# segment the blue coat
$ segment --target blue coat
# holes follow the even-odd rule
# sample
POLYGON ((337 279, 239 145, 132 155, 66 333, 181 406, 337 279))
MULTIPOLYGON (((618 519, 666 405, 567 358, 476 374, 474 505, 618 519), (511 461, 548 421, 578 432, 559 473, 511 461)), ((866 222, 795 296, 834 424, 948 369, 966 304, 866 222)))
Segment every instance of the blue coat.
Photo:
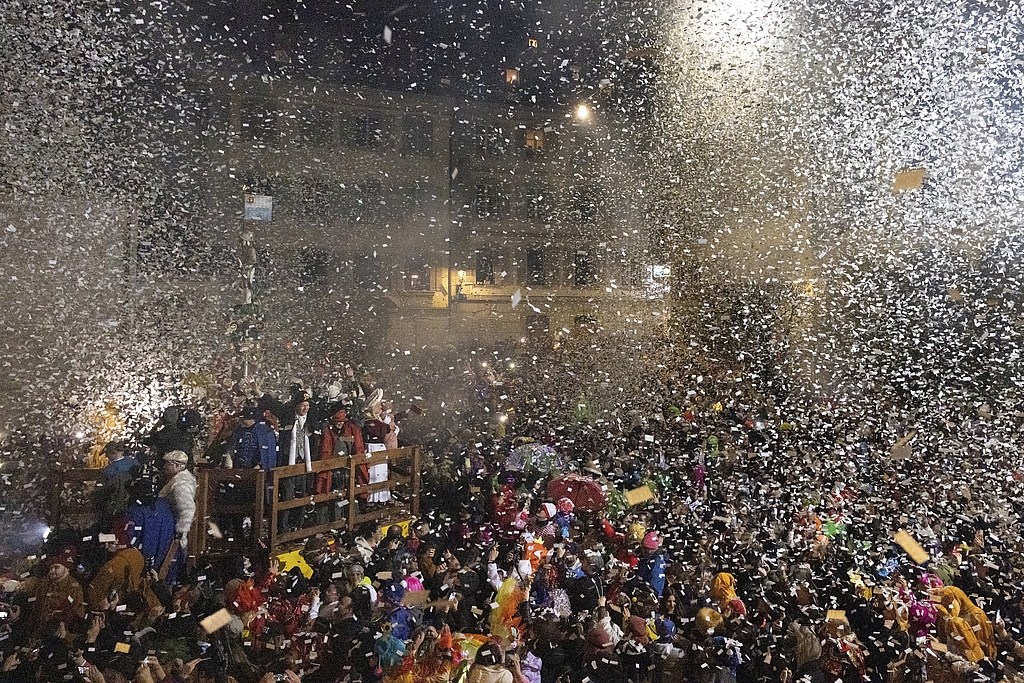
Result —
POLYGON ((641 562, 636 570, 636 574, 650 585, 658 598, 662 597, 666 581, 665 577, 666 559, 663 551, 658 550, 641 562))
POLYGON ((233 467, 243 469, 250 469, 260 465, 265 471, 271 470, 276 466, 277 458, 277 439, 273 429, 264 422, 257 422, 250 427, 238 427, 232 435, 230 443, 230 450, 233 455, 233 467))
POLYGON ((134 540, 131 544, 139 549, 149 565, 158 569, 175 535, 175 520, 174 515, 166 498, 157 498, 152 505, 134 505, 127 509, 126 515, 129 523, 128 530, 129 538, 134 540))

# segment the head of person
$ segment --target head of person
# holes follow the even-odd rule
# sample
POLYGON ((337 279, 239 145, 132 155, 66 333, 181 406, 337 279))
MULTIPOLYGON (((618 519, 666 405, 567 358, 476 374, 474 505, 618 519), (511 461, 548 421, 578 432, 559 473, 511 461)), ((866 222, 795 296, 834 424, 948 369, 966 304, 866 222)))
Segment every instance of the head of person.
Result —
POLYGON ((645 554, 653 554, 660 548, 661 540, 656 531, 649 531, 644 536, 642 540, 642 545, 645 554))
POLYGON ((175 406, 169 406, 162 412, 161 422, 165 425, 169 426, 178 424, 181 413, 180 409, 175 406))
POLYGON ((347 408, 343 407, 338 409, 332 414, 330 419, 332 426, 340 428, 348 421, 348 412, 347 408))
POLYGON ((258 406, 248 402, 243 409, 239 421, 239 425, 246 428, 251 427, 262 418, 262 412, 258 406))
POLYGON ((353 597, 349 594, 341 594, 338 598, 338 604, 335 613, 338 619, 346 619, 354 615, 353 597))
POLYGON ((311 398, 310 394, 304 391, 296 391, 292 398, 294 407, 295 416, 305 416, 308 412, 310 408, 311 398))
POLYGON ((124 455, 125 450, 123 442, 117 441, 111 441, 104 446, 103 453, 111 463, 120 460, 124 455))
POLYGON ((499 643, 495 642, 488 642, 480 646, 474 659, 474 664, 482 666, 491 666, 501 664, 504 660, 504 654, 499 643))
POLYGON ((404 534, 400 525, 393 524, 388 527, 386 534, 383 540, 385 545, 388 546, 394 545, 395 548, 399 547, 404 541, 404 534))
POLYGON ((313 565, 317 564, 327 556, 330 550, 327 540, 321 536, 314 536, 307 539, 300 554, 309 565, 313 565))
POLYGON ((70 569, 75 564, 75 554, 73 548, 67 548, 59 554, 49 559, 47 575, 50 580, 55 581, 61 581, 69 575, 70 569))
POLYGON ((186 469, 188 461, 187 455, 183 451, 177 450, 173 450, 163 456, 163 472, 166 478, 170 479, 186 469))

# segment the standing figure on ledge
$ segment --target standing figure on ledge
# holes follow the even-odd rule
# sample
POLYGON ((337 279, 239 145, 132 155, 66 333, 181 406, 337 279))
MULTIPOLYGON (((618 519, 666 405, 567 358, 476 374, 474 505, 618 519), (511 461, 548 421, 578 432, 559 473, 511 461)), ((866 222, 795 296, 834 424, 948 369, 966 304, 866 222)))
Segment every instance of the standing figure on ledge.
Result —
POLYGON ((257 254, 253 244, 253 234, 247 231, 241 234, 241 244, 235 255, 239 265, 244 295, 244 304, 251 304, 254 298, 253 289, 257 259, 257 254))

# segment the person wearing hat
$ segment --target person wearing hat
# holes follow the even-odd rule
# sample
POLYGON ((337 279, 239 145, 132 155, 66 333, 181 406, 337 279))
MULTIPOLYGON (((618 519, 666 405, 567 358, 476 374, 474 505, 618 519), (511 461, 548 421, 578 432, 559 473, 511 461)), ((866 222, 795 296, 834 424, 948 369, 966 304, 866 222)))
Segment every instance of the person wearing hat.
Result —
MULTIPOLYGON (((279 447, 277 461, 278 466, 290 466, 299 463, 305 463, 307 472, 311 471, 311 464, 321 449, 320 438, 324 416, 310 394, 300 388, 296 388, 288 403, 282 403, 269 394, 260 392, 257 399, 261 408, 271 411, 279 420, 279 447)), ((281 501, 305 496, 309 487, 308 476, 295 476, 281 479, 281 501)), ((299 526, 303 513, 302 508, 293 508, 280 513, 279 526, 285 530, 293 530, 299 526)))
MULTIPOLYGON (((334 407, 326 427, 323 432, 319 460, 326 460, 364 454, 365 450, 361 429, 349 419, 347 406, 341 405, 334 407)), ((348 470, 339 470, 337 478, 333 477, 331 471, 320 472, 316 477, 315 494, 321 494, 345 487, 349 483, 342 478, 348 470)), ((329 522, 329 507, 324 506, 317 511, 318 525, 329 522)), ((367 483, 368 477, 366 465, 360 465, 359 472, 362 476, 362 483, 367 483)))
POLYGON ((650 642, 648 627, 646 620, 639 616, 624 616, 624 638, 617 644, 615 651, 622 663, 622 667, 627 678, 637 682, 644 681, 650 681, 650 675, 653 665, 653 659, 649 648, 650 642))
POLYGON ((185 428, 182 408, 178 406, 170 406, 164 409, 160 419, 151 432, 146 443, 158 457, 162 457, 168 453, 176 450, 185 453, 191 465, 191 456, 194 445, 194 438, 185 428))
POLYGON ((614 652, 615 642, 606 630, 595 626, 589 630, 586 634, 582 650, 583 660, 583 668, 594 683, 620 683, 625 680, 618 655, 614 652))
MULTIPOLYGON (((381 406, 384 392, 378 388, 371 392, 366 401, 362 433, 367 455, 379 451, 386 450, 386 438, 392 427, 381 419, 381 406)), ((368 467, 367 474, 368 484, 381 483, 387 481, 389 476, 388 462, 382 462, 368 467)), ((368 496, 368 503, 388 503, 391 498, 391 490, 386 489, 373 492, 368 496)))
POLYGON ((648 531, 644 536, 641 542, 643 557, 636 570, 637 576, 649 584, 658 598, 662 598, 665 586, 665 572, 666 562, 665 553, 660 549, 661 541, 656 531, 648 531))
POLYGON ((238 425, 230 439, 228 466, 241 469, 251 469, 259 467, 269 472, 276 465, 277 453, 277 439, 273 430, 265 421, 262 410, 257 405, 250 405, 244 409, 238 425))
POLYGON ((197 482, 193 474, 187 470, 188 457, 183 451, 175 450, 163 455, 163 474, 166 482, 157 496, 167 499, 174 514, 175 520, 175 534, 180 542, 180 546, 183 550, 187 544, 187 537, 195 516, 197 482))
POLYGON ((655 629, 658 639, 652 643, 650 648, 659 680, 664 681, 681 680, 683 671, 683 665, 687 652, 685 648, 677 646, 675 642, 677 635, 677 627, 671 619, 663 617, 656 620, 655 629))
POLYGON ((72 577, 70 570, 76 564, 76 553, 74 547, 68 547, 59 553, 46 558, 47 574, 40 580, 32 579, 26 583, 26 591, 35 598, 36 606, 34 612, 40 624, 53 623, 63 623, 70 625, 77 620, 83 619, 85 615, 84 593, 80 584, 72 577))

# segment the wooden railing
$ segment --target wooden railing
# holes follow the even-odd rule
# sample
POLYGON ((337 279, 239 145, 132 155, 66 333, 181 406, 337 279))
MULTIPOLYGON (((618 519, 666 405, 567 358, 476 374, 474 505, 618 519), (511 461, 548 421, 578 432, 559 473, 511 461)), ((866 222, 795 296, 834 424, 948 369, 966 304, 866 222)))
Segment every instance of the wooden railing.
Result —
MULTIPOLYGON (((233 523, 226 520, 250 517, 253 523, 249 543, 262 536, 262 523, 266 512, 270 515, 268 544, 272 551, 284 544, 298 541, 317 534, 344 528, 352 530, 365 521, 394 521, 419 515, 421 450, 418 445, 368 454, 315 461, 308 474, 303 464, 279 467, 270 472, 248 469, 198 468, 194 473, 197 479, 196 514, 189 537, 189 555, 234 550, 246 543, 241 534, 223 533, 238 531, 233 523), (321 524, 282 531, 279 527, 280 512, 288 510, 343 500, 344 514, 321 524), (281 500, 282 481, 294 477, 308 477, 315 480, 317 473, 346 473, 347 479, 344 489, 281 500), (359 467, 388 463, 388 480, 373 484, 357 483, 359 467), (221 486, 232 484, 246 491, 238 502, 222 499, 221 486), (371 494, 385 490, 391 491, 392 501, 367 508, 365 501, 371 494), (213 522, 222 531, 222 539, 213 538, 207 522, 213 522), (405 488, 396 499, 396 491, 401 486, 405 488)), ((53 473, 58 480, 49 493, 49 522, 51 526, 68 525, 85 527, 97 520, 94 493, 86 490, 98 485, 100 469, 72 469, 53 473), (71 493, 81 497, 80 501, 68 502, 66 485, 70 485, 71 493)))
POLYGON ((374 520, 391 521, 404 517, 414 517, 419 514, 421 449, 417 445, 397 449, 380 451, 370 454, 334 458, 313 462, 309 473, 303 464, 275 468, 272 473, 269 546, 272 550, 280 545, 341 528, 352 530, 361 523, 374 520), (344 500, 345 513, 342 517, 311 526, 283 532, 279 529, 280 511, 344 500), (347 473, 346 490, 334 490, 324 493, 307 495, 288 500, 279 500, 282 480, 295 477, 308 477, 315 480, 317 473, 347 473), (388 463, 388 479, 374 484, 357 483, 357 476, 360 466, 371 466, 388 463), (388 489, 392 494, 392 502, 367 510, 365 500, 370 494, 388 489), (398 484, 408 485, 408 500, 393 502, 398 484))
POLYGON ((97 512, 95 504, 101 471, 100 469, 70 469, 53 471, 56 481, 49 486, 47 506, 47 522, 52 527, 67 525, 83 528, 96 521, 97 512))
POLYGON ((235 523, 247 516, 252 521, 251 546, 260 536, 265 504, 265 493, 267 474, 263 470, 247 469, 235 469, 203 468, 197 470, 196 516, 190 536, 189 551, 197 555, 214 551, 230 551, 246 545, 244 537, 236 527, 235 523), (241 492, 240 498, 245 502, 232 502, 230 496, 225 500, 221 486, 229 488, 237 487, 241 492), (221 534, 221 538, 216 538, 208 527, 207 521, 215 523, 221 534))

